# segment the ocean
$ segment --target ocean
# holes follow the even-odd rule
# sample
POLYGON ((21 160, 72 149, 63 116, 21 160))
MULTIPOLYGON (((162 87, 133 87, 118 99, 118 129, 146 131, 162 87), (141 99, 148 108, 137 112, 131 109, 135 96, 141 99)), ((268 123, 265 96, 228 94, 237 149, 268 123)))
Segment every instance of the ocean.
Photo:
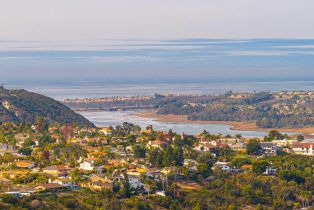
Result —
POLYGON ((226 82, 191 83, 174 83, 170 84, 160 83, 141 83, 137 84, 131 83, 108 84, 99 82, 98 83, 92 82, 87 82, 76 84, 69 84, 65 83, 61 84, 35 84, 29 83, 15 84, 11 84, 5 87, 12 88, 22 88, 51 97, 57 100, 73 99, 80 98, 106 97, 111 96, 129 96, 150 95, 154 95, 155 93, 164 94, 198 94, 203 95, 224 93, 228 91, 238 92, 283 91, 299 91, 314 90, 314 81, 261 81, 241 82, 230 81, 226 82))

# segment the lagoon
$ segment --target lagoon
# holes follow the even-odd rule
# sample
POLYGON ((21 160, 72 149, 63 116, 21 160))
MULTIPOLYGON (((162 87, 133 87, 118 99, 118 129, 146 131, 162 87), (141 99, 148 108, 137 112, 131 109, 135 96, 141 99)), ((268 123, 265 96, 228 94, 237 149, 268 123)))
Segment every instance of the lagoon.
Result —
POLYGON ((201 133, 204 129, 211 133, 217 134, 219 133, 225 135, 229 134, 232 135, 240 134, 245 137, 261 137, 267 135, 267 132, 259 131, 243 131, 231 130, 232 126, 220 124, 208 124, 186 123, 182 123, 164 122, 158 121, 152 118, 149 118, 138 116, 135 111, 118 111, 114 112, 104 111, 81 111, 80 114, 91 121, 97 126, 102 127, 115 126, 120 125, 124 122, 128 122, 137 125, 141 126, 142 129, 145 129, 147 125, 153 125, 154 128, 158 130, 168 131, 170 129, 180 134, 184 133, 194 135, 201 133))

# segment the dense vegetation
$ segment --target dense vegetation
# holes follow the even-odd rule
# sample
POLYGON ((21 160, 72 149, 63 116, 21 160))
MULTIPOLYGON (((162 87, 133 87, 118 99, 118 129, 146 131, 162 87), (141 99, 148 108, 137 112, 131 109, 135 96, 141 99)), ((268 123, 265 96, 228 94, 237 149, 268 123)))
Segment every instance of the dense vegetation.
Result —
POLYGON ((57 123, 62 124, 75 123, 82 127, 94 127, 94 125, 86 119, 80 115, 74 112, 59 102, 51 98, 24 90, 10 90, 0 87, 0 122, 13 122, 17 123, 25 121, 27 122, 34 123, 37 117, 42 117, 50 123, 57 123))
POLYGON ((231 121, 254 121, 258 127, 265 128, 274 128, 297 127, 309 126, 313 125, 313 107, 307 105, 311 104, 312 99, 308 98, 301 104, 298 97, 294 97, 290 99, 275 99, 273 94, 267 93, 246 94, 245 96, 229 93, 228 93, 223 96, 217 97, 209 102, 193 102, 189 101, 185 102, 175 100, 162 104, 157 111, 158 114, 165 114, 188 115, 188 119, 193 120, 231 121))

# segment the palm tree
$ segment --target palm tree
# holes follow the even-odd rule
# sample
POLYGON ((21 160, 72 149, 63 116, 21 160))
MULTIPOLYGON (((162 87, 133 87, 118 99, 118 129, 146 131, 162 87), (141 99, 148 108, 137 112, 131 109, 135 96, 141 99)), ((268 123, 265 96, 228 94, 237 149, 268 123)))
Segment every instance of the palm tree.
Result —
POLYGON ((8 147, 8 145, 10 141, 9 136, 10 135, 6 134, 2 133, 1 135, 0 133, 0 143, 5 144, 6 144, 7 149, 8 147))
POLYGON ((176 198, 176 183, 174 182, 171 186, 173 189, 174 197, 174 201, 176 198))
POLYGON ((156 186, 156 185, 155 181, 154 181, 150 179, 146 179, 145 182, 145 188, 147 189, 148 193, 148 198, 150 194, 150 191, 154 189, 156 186))
POLYGON ((302 204, 303 207, 306 208, 309 206, 312 196, 312 192, 308 191, 301 191, 299 195, 299 199, 301 200, 302 204))

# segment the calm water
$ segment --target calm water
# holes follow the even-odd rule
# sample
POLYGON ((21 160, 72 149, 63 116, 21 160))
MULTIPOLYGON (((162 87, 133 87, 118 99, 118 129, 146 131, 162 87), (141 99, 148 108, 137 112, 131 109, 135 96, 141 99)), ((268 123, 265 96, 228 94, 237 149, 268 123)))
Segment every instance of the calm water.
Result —
POLYGON ((101 97, 112 96, 127 96, 150 95, 157 93, 164 94, 200 94, 205 95, 223 93, 231 90, 235 92, 273 91, 314 90, 314 81, 272 81, 264 82, 266 81, 252 82, 232 82, 219 82, 197 83, 162 84, 158 83, 140 84, 132 84, 128 83, 122 84, 90 83, 86 83, 78 85, 63 84, 57 85, 37 85, 31 84, 9 85, 8 88, 22 88, 49 96, 59 100, 79 98, 101 97))
POLYGON ((135 115, 135 112, 131 111, 120 111, 116 112, 98 111, 89 111, 87 112, 78 112, 82 115, 91 121, 97 126, 113 126, 120 125, 124 122, 132 123, 140 126, 145 129, 146 125, 153 125, 154 128, 160 130, 167 131, 170 129, 179 133, 195 134, 199 134, 201 132, 205 129, 211 133, 220 133, 225 135, 229 134, 232 135, 241 134, 246 137, 259 137, 267 135, 267 132, 253 131, 238 131, 230 130, 231 126, 218 124, 201 124, 181 123, 161 122, 150 118, 146 118, 140 117, 135 115))

